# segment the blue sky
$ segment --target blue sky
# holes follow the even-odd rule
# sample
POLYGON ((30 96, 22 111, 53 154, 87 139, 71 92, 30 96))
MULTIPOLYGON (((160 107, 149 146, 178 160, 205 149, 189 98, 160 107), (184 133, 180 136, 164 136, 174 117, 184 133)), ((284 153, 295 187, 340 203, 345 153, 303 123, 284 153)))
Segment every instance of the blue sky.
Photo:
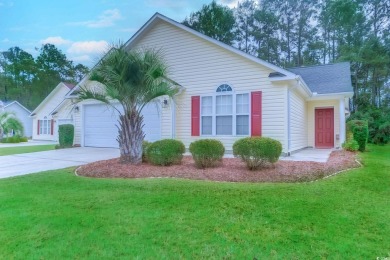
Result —
MULTIPOLYGON (((134 0, 35 0, 0 0, 0 52, 15 46, 19 47, 36 56, 39 51, 35 50, 45 43, 53 43, 66 54, 68 58, 77 63, 81 63, 89 66, 93 65, 109 43, 128 40, 154 13, 158 12, 180 22, 192 12, 199 10, 203 4, 209 4, 211 0, 134 0)), ((234 7, 236 0, 220 0, 216 2, 234 7)))

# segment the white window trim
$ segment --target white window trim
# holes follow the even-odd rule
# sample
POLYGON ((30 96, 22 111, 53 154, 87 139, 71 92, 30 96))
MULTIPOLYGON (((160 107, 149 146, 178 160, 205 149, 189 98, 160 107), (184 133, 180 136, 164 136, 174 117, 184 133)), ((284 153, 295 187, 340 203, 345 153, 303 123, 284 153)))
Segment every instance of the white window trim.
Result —
MULTIPOLYGON (((236 92, 231 84, 225 83, 221 83, 214 89, 214 93, 200 95, 200 120, 199 118, 200 126, 200 136, 207 137, 246 137, 251 136, 251 91, 242 91, 236 92), (222 115, 216 115, 216 96, 226 95, 230 94, 233 96, 232 100, 233 104, 232 111, 232 135, 216 135, 216 116, 224 116, 222 115), (248 135, 237 135, 236 132, 237 128, 236 123, 237 112, 236 114, 236 96, 240 94, 248 94, 248 122, 248 135), (207 116, 212 116, 212 135, 203 134, 202 131, 202 117, 203 119, 202 110, 202 97, 212 97, 212 115, 204 115, 207 116), (232 89, 232 91, 226 92, 216 92, 218 87, 224 84, 228 84, 232 89)), ((241 113, 237 115, 245 115, 247 114, 241 114, 241 113)))
POLYGON ((49 135, 53 134, 51 132, 51 119, 38 119, 39 125, 38 135, 49 135), (44 129, 45 129, 43 121, 47 121, 47 127, 46 125, 47 129, 46 128, 47 132, 48 133, 44 133, 44 129), (42 133, 41 131, 42 128, 42 133))

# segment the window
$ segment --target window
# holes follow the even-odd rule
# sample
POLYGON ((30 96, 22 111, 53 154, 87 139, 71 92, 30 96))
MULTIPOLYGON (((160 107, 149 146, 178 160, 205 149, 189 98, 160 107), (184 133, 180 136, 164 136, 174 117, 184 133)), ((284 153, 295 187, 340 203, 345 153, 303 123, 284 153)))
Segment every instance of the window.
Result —
POLYGON ((213 95, 201 97, 201 135, 249 135, 249 93, 235 94, 230 86, 226 84, 222 84, 216 89, 216 93, 213 95))
POLYGON ((38 120, 39 128, 39 133, 37 134, 51 134, 51 120, 46 120, 47 119, 43 120, 38 120))

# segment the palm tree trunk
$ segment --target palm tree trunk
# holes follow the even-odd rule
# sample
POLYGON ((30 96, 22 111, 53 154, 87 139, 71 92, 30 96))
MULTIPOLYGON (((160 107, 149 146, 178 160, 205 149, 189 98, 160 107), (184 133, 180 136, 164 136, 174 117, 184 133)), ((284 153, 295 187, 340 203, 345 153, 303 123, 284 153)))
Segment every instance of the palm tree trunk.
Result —
POLYGON ((142 143, 144 139, 145 135, 142 129, 143 125, 143 116, 134 111, 134 112, 125 114, 120 116, 119 123, 118 132, 119 134, 117 140, 119 144, 120 152, 120 162, 123 163, 139 164, 142 163, 142 143))

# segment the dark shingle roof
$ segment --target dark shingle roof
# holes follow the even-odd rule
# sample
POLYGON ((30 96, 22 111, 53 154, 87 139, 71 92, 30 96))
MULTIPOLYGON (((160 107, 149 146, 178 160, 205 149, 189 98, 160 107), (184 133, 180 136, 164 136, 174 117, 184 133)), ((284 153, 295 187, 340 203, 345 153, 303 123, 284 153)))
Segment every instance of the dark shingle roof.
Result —
POLYGON ((67 86, 70 90, 74 88, 76 86, 74 84, 66 82, 63 82, 63 84, 67 86))
POLYGON ((353 92, 351 78, 350 65, 348 61, 339 63, 324 65, 305 67, 286 68, 290 71, 301 76, 307 85, 313 93, 316 92, 319 94, 342 93, 343 92, 353 92))

